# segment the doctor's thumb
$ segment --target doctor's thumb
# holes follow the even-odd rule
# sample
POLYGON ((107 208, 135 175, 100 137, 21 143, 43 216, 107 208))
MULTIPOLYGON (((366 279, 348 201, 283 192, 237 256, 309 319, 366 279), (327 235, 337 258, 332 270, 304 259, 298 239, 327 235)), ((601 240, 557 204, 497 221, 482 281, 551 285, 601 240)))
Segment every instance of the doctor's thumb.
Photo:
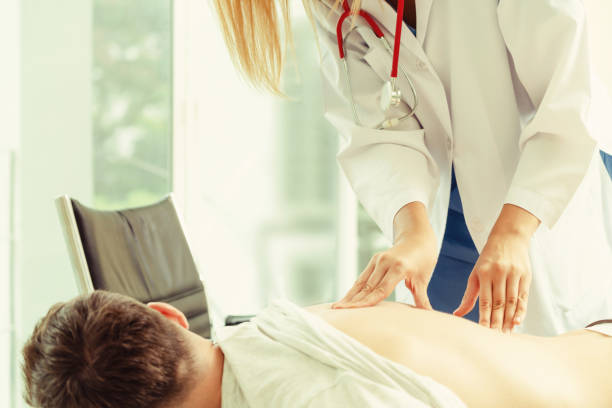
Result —
POLYGON ((428 298, 426 285, 416 285, 412 291, 415 302, 415 307, 423 309, 433 310, 428 298))
POLYGON ((476 301, 478 297, 478 286, 472 283, 472 281, 470 280, 466 289, 466 291, 462 299, 461 303, 458 307, 453 313, 453 315, 460 316, 464 316, 468 313, 474 308, 476 301))

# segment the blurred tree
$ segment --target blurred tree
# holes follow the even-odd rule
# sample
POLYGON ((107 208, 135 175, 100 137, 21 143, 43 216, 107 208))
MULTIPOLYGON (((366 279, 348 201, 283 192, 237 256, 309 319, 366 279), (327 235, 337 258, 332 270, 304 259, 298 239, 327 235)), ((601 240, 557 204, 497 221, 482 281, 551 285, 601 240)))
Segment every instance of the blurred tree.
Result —
POLYGON ((94 205, 101 208, 112 208, 144 205, 161 197, 171 190, 172 110, 172 0, 94 0, 93 23, 93 126, 94 148, 94 205))
POLYGON ((279 157, 278 169, 279 185, 282 189, 284 202, 288 205, 314 211, 318 209, 329 215, 333 215, 337 193, 337 173, 335 156, 338 144, 338 138, 335 131, 323 116, 323 104, 318 52, 315 43, 314 34, 309 20, 305 17, 292 20, 295 46, 294 53, 288 53, 287 64, 282 77, 283 89, 291 99, 280 102, 279 111, 279 125, 278 138, 279 157))

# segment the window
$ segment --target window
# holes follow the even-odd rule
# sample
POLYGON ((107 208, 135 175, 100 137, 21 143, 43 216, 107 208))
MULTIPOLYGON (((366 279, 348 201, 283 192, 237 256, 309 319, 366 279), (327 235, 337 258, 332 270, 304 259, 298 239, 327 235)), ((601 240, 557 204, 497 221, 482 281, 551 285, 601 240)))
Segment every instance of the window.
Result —
POLYGON ((95 0, 93 4, 93 104, 92 121, 93 127, 94 207, 103 209, 140 206, 154 202, 171 191, 172 119, 172 0, 132 0, 128 2, 120 2, 112 0, 95 0))
MULTIPOLYGON (((177 168, 183 166, 186 183, 184 201, 186 228, 217 319, 229 313, 255 313, 271 299, 281 296, 300 304, 332 301, 336 295, 338 192, 336 160, 337 136, 323 117, 318 56, 311 26, 305 15, 296 15, 293 22, 298 77, 291 61, 283 74, 283 88, 291 98, 285 100, 251 89, 236 73, 223 42, 215 12, 209 5, 192 2, 189 10, 183 10, 187 23, 176 23, 189 33, 176 35, 184 39, 185 60, 174 62, 184 69, 183 74, 176 73, 177 80, 186 82, 177 88, 185 90, 174 103, 186 107, 184 132, 177 131, 178 145, 185 144, 184 160, 177 160, 177 168)), ((301 3, 295 2, 294 12, 301 10, 301 3)))
POLYGON ((177 117, 183 118, 175 135, 176 180, 184 180, 184 190, 179 189, 188 233, 207 291, 216 325, 225 314, 255 313, 276 297, 283 297, 302 305, 332 301, 345 292, 368 262, 374 251, 384 245, 382 234, 363 209, 359 210, 354 196, 338 167, 335 157, 338 147, 338 134, 324 118, 318 52, 311 24, 299 0, 292 2, 295 59, 289 57, 283 77, 283 88, 291 99, 285 100, 252 89, 236 73, 223 42, 215 11, 212 7, 194 2, 177 3, 176 48, 181 50, 181 55, 175 55, 177 99, 175 103, 184 113, 177 112, 177 117))

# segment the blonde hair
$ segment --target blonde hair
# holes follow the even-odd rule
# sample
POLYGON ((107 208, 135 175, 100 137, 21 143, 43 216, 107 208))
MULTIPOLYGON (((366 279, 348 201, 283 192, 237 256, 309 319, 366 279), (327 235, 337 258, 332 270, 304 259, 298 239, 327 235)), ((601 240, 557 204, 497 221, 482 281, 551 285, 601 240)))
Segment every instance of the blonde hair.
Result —
MULTIPOLYGON (((215 7, 219 16, 224 39, 233 63, 239 72, 252 84, 258 88, 262 88, 278 95, 284 95, 280 88, 281 75, 288 47, 293 48, 293 41, 291 27, 289 0, 214 0, 215 7)), ((321 0, 302 0, 305 11, 315 29, 315 25, 312 10, 312 2, 321 0)), ((352 0, 351 8, 354 14, 360 9, 361 0, 352 0)), ((334 0, 330 13, 336 10, 342 0, 334 0)))

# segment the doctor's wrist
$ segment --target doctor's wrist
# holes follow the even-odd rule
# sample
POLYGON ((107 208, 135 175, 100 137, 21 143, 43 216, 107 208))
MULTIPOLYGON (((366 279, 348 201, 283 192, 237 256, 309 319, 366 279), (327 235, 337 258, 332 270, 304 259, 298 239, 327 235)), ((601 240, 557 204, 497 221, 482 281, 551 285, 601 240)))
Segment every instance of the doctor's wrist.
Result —
POLYGON ((407 204, 397 211, 393 223, 394 237, 393 244, 397 243, 408 237, 416 235, 425 235, 434 234, 433 229, 430 223, 425 205, 419 201, 415 201, 407 204))
POLYGON ((510 204, 505 204, 489 236, 489 239, 512 237, 521 239, 530 240, 542 221, 528 211, 520 207, 510 204))

